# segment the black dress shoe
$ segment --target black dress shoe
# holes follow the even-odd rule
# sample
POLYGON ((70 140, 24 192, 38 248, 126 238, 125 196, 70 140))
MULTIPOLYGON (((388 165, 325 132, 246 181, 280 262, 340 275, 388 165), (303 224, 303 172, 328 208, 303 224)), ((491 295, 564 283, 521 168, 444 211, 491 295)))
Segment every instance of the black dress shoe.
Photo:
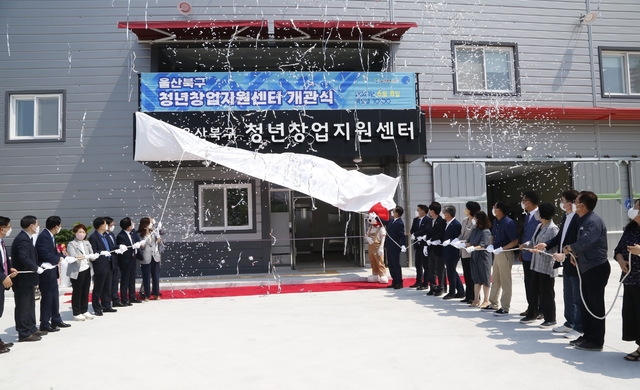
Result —
POLYGON ((5 348, 10 348, 14 346, 14 343, 8 342, 9 343, 5 343, 0 340, 0 348, 4 347, 5 348))
POLYGON ((435 291, 436 290, 432 289, 425 295, 430 296, 431 296, 435 295, 435 291))
POLYGON ((447 300, 454 299, 455 296, 451 294, 448 294, 444 296, 443 299, 443 300, 447 300))
POLYGON ((48 333, 47 331, 38 330, 32 334, 35 335, 39 337, 47 335, 48 333))
POLYGON ((390 284, 385 287, 387 288, 393 288, 396 286, 394 284, 390 284))
POLYGON ((438 297, 443 295, 443 291, 441 290, 437 290, 434 294, 434 296, 438 297))
POLYGON ((103 308, 103 312, 113 312, 113 313, 117 312, 117 309, 114 309, 111 307, 107 308, 103 308))
POLYGON ((115 302, 111 305, 114 307, 126 307, 126 304, 122 303, 118 301, 119 302, 115 302))
POLYGON ((414 284, 409 286, 409 288, 413 288, 420 287, 420 284, 416 283, 414 284))
POLYGON ((464 293, 460 293, 458 294, 457 294, 453 297, 457 299, 460 298, 465 298, 466 296, 466 294, 464 293))
POLYGON ((95 311, 94 314, 96 316, 103 316, 103 312, 101 311, 95 311))
POLYGON ((429 287, 421 286, 417 288, 417 290, 421 291, 424 290, 425 290, 429 287))
POLYGON ((71 327, 71 325, 63 322, 59 322, 61 323, 53 323, 51 324, 53 328, 66 328, 71 327))
POLYGON ((468 299, 464 298, 466 299, 463 299, 460 301, 461 303, 470 304, 472 301, 468 299))
POLYGON ((55 327, 45 327, 41 326, 39 329, 39 331, 44 332, 49 332, 47 333, 56 332, 60 331, 60 329, 55 327))
POLYGON ((142 303, 142 301, 138 299, 133 299, 129 302, 133 304, 134 303, 142 303))
POLYGON ((133 306, 133 304, 129 302, 126 302, 125 305, 128 306, 133 306))
POLYGON ((19 342, 30 342, 39 341, 41 340, 41 336, 36 335, 37 332, 27 337, 21 338, 19 338, 19 342))
POLYGON ((402 284, 398 284, 393 287, 395 289, 402 289, 403 287, 403 285, 402 284))
POLYGON ((0 354, 6 353, 10 352, 10 349, 5 347, 0 347, 0 354))

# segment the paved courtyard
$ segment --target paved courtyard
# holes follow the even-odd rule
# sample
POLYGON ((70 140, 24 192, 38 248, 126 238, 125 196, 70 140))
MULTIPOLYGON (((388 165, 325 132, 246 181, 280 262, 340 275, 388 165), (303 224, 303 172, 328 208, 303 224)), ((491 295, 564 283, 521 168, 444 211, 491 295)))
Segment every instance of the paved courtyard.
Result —
MULTIPOLYGON (((397 290, 384 289, 320 293, 278 294, 259 296, 163 300, 134 305, 89 321, 72 322, 69 303, 62 303, 63 318, 73 326, 43 337, 41 342, 18 344, 13 324, 13 298, 9 292, 5 314, 0 321, 0 338, 17 343, 9 353, 0 355, 1 378, 0 388, 5 389, 358 389, 500 388, 536 389, 637 388, 640 384, 640 363, 625 362, 623 356, 635 348, 634 344, 621 341, 620 298, 608 319, 606 345, 603 352, 586 352, 573 349, 562 336, 534 325, 520 325, 517 313, 525 309, 521 269, 514 266, 514 286, 513 315, 501 318, 454 301, 445 301, 408 288, 397 290)), ((606 300, 611 303, 617 287, 618 269, 614 266, 606 300)), ((562 319, 562 279, 557 280, 558 322, 562 319)), ((254 283, 265 283, 266 279, 255 278, 254 283)))

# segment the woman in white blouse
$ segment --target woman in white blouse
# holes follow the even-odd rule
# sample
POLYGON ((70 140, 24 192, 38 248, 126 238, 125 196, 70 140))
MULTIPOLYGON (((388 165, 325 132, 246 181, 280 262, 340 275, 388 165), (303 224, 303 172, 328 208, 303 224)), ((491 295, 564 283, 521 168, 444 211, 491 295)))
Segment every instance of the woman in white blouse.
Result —
POLYGON ((90 243, 86 239, 86 226, 82 224, 76 224, 72 230, 75 235, 75 239, 67 244, 67 251, 70 256, 77 258, 77 261, 68 265, 67 274, 70 277, 72 286, 72 308, 74 320, 79 321, 89 320, 95 317, 88 312, 88 299, 91 280, 91 264, 90 259, 94 258, 92 248, 90 243))

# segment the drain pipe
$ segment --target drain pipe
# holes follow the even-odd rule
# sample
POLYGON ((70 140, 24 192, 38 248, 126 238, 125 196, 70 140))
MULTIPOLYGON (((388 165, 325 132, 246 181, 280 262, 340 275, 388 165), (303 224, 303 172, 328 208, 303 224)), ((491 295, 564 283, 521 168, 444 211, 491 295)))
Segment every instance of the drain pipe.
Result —
MULTIPOLYGON (((597 104, 595 70, 595 65, 593 45, 592 27, 591 24, 587 24, 588 43, 589 51, 590 69, 591 75, 592 99, 592 103, 595 108, 597 104)), ((586 0, 586 13, 591 12, 590 7, 590 0, 586 0)), ((394 1, 390 1, 391 4, 394 1)))

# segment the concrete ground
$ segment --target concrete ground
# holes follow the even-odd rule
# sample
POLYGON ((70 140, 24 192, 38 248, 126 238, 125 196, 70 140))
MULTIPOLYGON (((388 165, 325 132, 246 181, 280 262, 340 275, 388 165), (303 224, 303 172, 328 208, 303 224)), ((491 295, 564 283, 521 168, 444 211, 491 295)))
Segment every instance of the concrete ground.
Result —
MULTIPOLYGON (((10 353, 0 355, 0 389, 11 389, 392 389, 466 388, 477 387, 532 389, 637 388, 640 384, 640 362, 627 362, 622 357, 637 347, 632 343, 621 341, 621 297, 607 320, 606 346, 603 352, 586 352, 573 349, 562 336, 534 325, 521 325, 517 313, 526 309, 521 266, 514 266, 514 295, 510 317, 498 317, 460 303, 427 296, 422 292, 406 288, 399 290, 384 289, 320 293, 276 294, 277 289, 271 281, 271 294, 260 296, 163 300, 134 305, 89 321, 73 322, 68 302, 61 305, 63 319, 73 326, 43 337, 42 342, 17 343, 13 320, 13 297, 8 291, 4 316, 0 320, 0 338, 16 343, 10 353)), ((163 281, 164 287, 202 287, 267 284, 268 275, 243 276, 163 281)), ((366 270, 354 269, 331 275, 285 273, 280 275, 283 283, 298 283, 306 281, 360 280, 367 274, 366 270)), ((619 267, 612 262, 613 271, 607 290, 607 304, 611 304, 618 286, 619 267)), ((562 279, 555 284, 558 321, 563 320, 562 279)), ((413 271, 405 268, 405 276, 413 271)))

